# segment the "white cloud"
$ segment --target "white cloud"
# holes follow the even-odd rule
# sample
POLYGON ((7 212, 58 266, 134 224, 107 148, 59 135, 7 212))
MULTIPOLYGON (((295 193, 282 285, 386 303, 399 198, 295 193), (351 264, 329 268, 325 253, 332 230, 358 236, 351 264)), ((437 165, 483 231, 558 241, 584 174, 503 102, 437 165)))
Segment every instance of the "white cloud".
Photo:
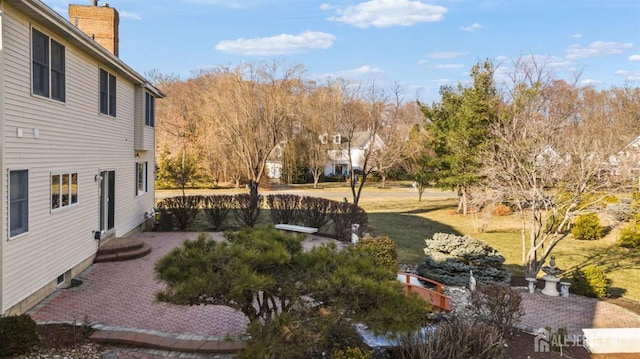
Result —
POLYGON ((321 9, 319 10, 325 10, 325 11, 334 9, 336 7, 334 6, 326 3, 322 3, 324 4, 321 4, 319 8, 321 9))
POLYGON ((127 18, 135 20, 140 20, 142 19, 141 16, 135 13, 125 11, 121 11, 120 13, 119 11, 119 16, 123 18, 127 18))
POLYGON ((472 32, 480 29, 483 28, 480 24, 476 23, 475 23, 471 25, 466 27, 461 27, 461 28, 463 31, 472 32))
POLYGON ((434 52, 436 53, 431 53, 426 55, 426 57, 433 59, 451 59, 460 57, 465 56, 469 54, 469 52, 434 52))
POLYGON ((282 34, 276 36, 246 39, 242 38, 235 40, 224 40, 219 42, 215 47, 216 50, 229 53, 248 55, 280 55, 306 52, 318 49, 326 49, 330 47, 335 40, 335 36, 327 33, 311 31, 306 31, 298 35, 282 34))
POLYGON ((618 76, 620 76, 624 77, 625 81, 640 81, 640 71, 616 70, 614 74, 618 76))
POLYGON ((625 43, 609 42, 597 41, 592 43, 585 47, 578 45, 572 45, 565 51, 567 59, 572 59, 585 58, 618 54, 623 53, 625 49, 633 48, 633 43, 625 43))
POLYGON ((458 69, 463 67, 465 65, 459 64, 440 64, 435 66, 436 69, 458 69))
POLYGON ((425 59, 421 59, 417 61, 417 64, 421 64, 420 65, 429 63, 429 60, 425 59))
POLYGON ((320 9, 328 9, 335 8, 337 16, 332 16, 327 19, 331 21, 346 23, 361 28, 367 28, 372 26, 381 28, 397 26, 411 26, 419 23, 441 21, 448 11, 445 7, 426 4, 420 1, 402 0, 371 0, 351 6, 342 7, 323 4, 320 9))
POLYGON ((640 61, 640 54, 637 54, 629 56, 628 60, 631 61, 640 61))
POLYGON ((602 83, 603 82, 593 79, 584 79, 580 81, 580 84, 584 86, 595 85, 602 83))
POLYGON ((368 66, 364 65, 360 67, 355 69, 347 70, 340 71, 337 73, 338 77, 352 78, 357 77, 361 77, 367 75, 381 73, 381 70, 377 68, 368 66))
POLYGON ((495 61, 498 63, 503 63, 509 60, 509 57, 502 55, 500 55, 495 57, 495 61))
POLYGON ((571 61, 557 57, 548 55, 536 54, 530 54, 526 55, 522 55, 520 59, 525 62, 531 64, 537 64, 538 66, 542 65, 546 67, 561 68, 567 68, 574 64, 571 61))
POLYGON ((582 36, 582 34, 581 33, 578 33, 571 35, 570 38, 577 39, 581 38, 582 36))

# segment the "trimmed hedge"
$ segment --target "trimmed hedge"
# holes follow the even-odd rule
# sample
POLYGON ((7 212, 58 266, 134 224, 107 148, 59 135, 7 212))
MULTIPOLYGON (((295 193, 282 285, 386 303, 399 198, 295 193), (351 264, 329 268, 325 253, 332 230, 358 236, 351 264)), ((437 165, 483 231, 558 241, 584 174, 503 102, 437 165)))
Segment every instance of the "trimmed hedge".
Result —
POLYGON ((203 197, 202 206, 209 223, 212 225, 214 230, 220 230, 229 213, 233 207, 233 196, 229 195, 211 195, 203 197))

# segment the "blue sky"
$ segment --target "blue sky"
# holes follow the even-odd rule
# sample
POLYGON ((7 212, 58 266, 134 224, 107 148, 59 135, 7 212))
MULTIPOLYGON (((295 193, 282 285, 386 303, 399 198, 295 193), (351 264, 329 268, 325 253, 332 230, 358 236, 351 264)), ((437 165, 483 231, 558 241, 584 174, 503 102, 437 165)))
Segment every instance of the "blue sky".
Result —
MULTIPOLYGON (((186 79, 196 70, 218 66, 282 59, 291 64, 304 64, 308 78, 340 77, 367 84, 373 82, 386 88, 396 82, 404 88, 405 97, 430 102, 439 99, 438 92, 441 85, 468 81, 469 70, 478 61, 488 58, 499 66, 498 79, 511 69, 513 60, 523 56, 531 56, 546 63, 558 78, 572 78, 581 71, 580 85, 591 84, 601 89, 625 85, 640 86, 640 0, 513 0, 505 1, 439 0, 334 0, 106 0, 120 12, 120 58, 141 74, 151 70, 174 74, 186 79)), ((44 0, 48 5, 66 17, 67 0, 44 0)), ((90 0, 71 2, 89 5, 90 0)))

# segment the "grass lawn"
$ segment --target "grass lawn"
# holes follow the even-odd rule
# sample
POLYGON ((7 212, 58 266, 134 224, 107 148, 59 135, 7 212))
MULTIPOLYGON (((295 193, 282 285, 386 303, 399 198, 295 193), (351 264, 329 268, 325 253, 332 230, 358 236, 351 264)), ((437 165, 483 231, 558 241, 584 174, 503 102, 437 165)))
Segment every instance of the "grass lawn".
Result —
MULTIPOLYGON (((474 219, 473 215, 463 216, 454 214, 457 201, 450 199, 439 199, 427 198, 422 201, 402 199, 395 199, 391 196, 385 197, 367 198, 366 192, 359 204, 369 213, 369 220, 377 235, 387 235, 397 243, 400 263, 422 263, 424 256, 424 240, 437 232, 444 232, 462 235, 467 234, 485 241, 500 252, 506 258, 505 263, 513 275, 522 275, 522 248, 520 239, 519 218, 515 215, 492 218, 485 233, 477 233, 474 227, 474 219)), ((621 248, 616 245, 617 231, 613 231, 606 237, 597 241, 578 241, 569 236, 558 244, 552 253, 556 256, 557 266, 568 271, 578 267, 597 265, 604 269, 611 281, 612 293, 640 302, 640 251, 621 248)))
MULTIPOLYGON (((418 264, 424 260, 424 240, 439 232, 452 233, 460 235, 468 234, 487 243, 498 250, 506 259, 505 263, 512 274, 522 276, 522 249, 517 215, 492 218, 484 233, 476 233, 473 216, 454 215, 456 200, 437 190, 431 191, 424 196, 422 202, 418 202, 416 194, 411 192, 410 185, 390 185, 390 189, 381 189, 374 184, 365 188, 359 203, 368 213, 369 220, 375 235, 386 235, 396 242, 400 262, 418 264)), ((618 234, 615 230, 599 241, 578 241, 569 237, 560 242, 553 251, 558 267, 568 271, 574 268, 595 265, 602 267, 610 280, 614 293, 636 301, 640 301, 640 251, 621 248, 614 244, 618 234)), ((338 200, 345 198, 351 199, 350 188, 333 183, 320 189, 311 190, 307 187, 301 187, 290 192, 338 200)), ((190 190, 188 194, 237 193, 247 193, 243 190, 229 190, 190 190)), ((157 191, 162 196, 180 195, 180 191, 157 191)), ((270 220, 265 216, 261 220, 261 224, 267 224, 270 220)), ((265 195, 276 192, 261 190, 261 194, 265 195)))

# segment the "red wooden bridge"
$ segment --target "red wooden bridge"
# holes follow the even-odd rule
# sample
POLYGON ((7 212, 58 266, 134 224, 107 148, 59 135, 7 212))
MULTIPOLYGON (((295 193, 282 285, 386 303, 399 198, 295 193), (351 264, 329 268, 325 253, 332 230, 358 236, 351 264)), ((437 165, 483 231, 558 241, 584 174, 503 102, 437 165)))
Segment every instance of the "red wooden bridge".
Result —
POLYGON ((449 311, 451 310, 450 298, 444 295, 443 292, 444 285, 438 282, 414 274, 406 273, 398 273, 398 280, 402 282, 406 293, 415 293, 433 306, 442 310, 449 311), (423 283, 426 283, 436 289, 427 288, 423 283))

